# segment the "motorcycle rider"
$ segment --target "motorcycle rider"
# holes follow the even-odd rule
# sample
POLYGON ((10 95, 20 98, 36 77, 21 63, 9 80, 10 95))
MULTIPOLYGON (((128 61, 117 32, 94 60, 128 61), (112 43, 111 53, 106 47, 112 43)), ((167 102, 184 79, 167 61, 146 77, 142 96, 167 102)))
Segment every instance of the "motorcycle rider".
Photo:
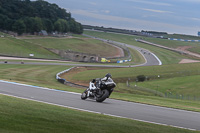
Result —
POLYGON ((111 82, 109 81, 113 79, 111 79, 112 77, 113 76, 109 73, 107 73, 104 78, 101 79, 101 81, 107 82, 111 82))
POLYGON ((112 76, 110 73, 107 73, 104 78, 103 78, 98 81, 95 79, 93 79, 90 83, 89 87, 90 91, 88 92, 88 98, 91 93, 90 92, 92 92, 96 91, 101 87, 102 87, 108 83, 111 82, 113 82, 112 78, 111 80, 112 76))
POLYGON ((96 85, 95 87, 96 79, 94 79, 90 82, 89 87, 90 90, 88 92, 87 97, 89 97, 91 93, 95 90, 97 90, 96 85))

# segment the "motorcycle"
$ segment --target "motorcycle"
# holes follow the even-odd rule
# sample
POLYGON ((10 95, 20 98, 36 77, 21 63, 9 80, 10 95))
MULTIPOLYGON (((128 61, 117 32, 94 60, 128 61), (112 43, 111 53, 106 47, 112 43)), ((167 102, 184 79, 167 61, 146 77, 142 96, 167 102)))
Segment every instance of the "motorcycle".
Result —
POLYGON ((110 98, 109 97, 113 91, 115 86, 116 86, 116 85, 112 79, 108 79, 108 80, 109 81, 105 82, 100 79, 96 79, 96 80, 91 81, 89 87, 90 88, 88 88, 82 93, 81 98, 83 100, 88 99, 86 98, 94 99, 98 102, 103 102, 106 98, 110 98))

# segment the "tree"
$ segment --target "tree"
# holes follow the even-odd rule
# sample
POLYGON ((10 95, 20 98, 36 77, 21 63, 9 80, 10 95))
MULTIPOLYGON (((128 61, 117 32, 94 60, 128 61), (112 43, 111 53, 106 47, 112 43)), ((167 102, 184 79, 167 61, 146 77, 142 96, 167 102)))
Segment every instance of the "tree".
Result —
POLYGON ((35 29, 34 28, 35 23, 34 25, 35 19, 31 17, 27 17, 23 19, 24 23, 26 26, 26 33, 34 33, 35 29))
POLYGON ((54 26, 56 31, 64 33, 69 32, 70 28, 69 29, 69 25, 67 21, 63 19, 59 19, 55 22, 54 26))
POLYGON ((43 28, 43 26, 42 19, 38 17, 35 17, 34 20, 34 25, 33 25, 35 33, 36 32, 40 32, 43 28))
POLYGON ((48 31, 46 32, 51 32, 55 30, 65 33, 71 31, 69 32, 79 33, 79 34, 83 32, 83 29, 81 24, 75 21, 75 19, 71 18, 71 13, 67 12, 66 10, 59 7, 58 5, 49 3, 43 0, 38 0, 34 1, 30 0, 0 0, 0 29, 14 31, 19 31, 18 26, 21 25, 23 29, 20 32, 26 29, 25 32, 30 33, 38 32, 42 30, 43 29, 48 31), (21 23, 16 21, 21 20, 21 23), (25 29, 23 24, 23 23, 25 24, 25 29))
POLYGON ((62 28, 61 23, 58 21, 57 20, 54 24, 54 30, 60 32, 61 32, 62 28))
POLYGON ((46 19, 42 19, 43 23, 44 29, 45 30, 48 32, 52 32, 54 30, 54 26, 52 22, 50 21, 52 20, 46 19))
POLYGON ((5 29, 5 20, 9 19, 8 18, 7 16, 0 14, 0 29, 6 30, 5 29))
POLYGON ((83 32, 83 28, 81 24, 77 22, 75 24, 75 31, 74 32, 78 34, 82 34, 83 32))
POLYGON ((26 27, 23 21, 24 20, 18 20, 13 24, 12 29, 20 35, 26 31, 26 27))
POLYGON ((15 21, 12 21, 14 20, 7 18, 9 19, 6 19, 4 20, 5 24, 5 30, 12 31, 12 25, 13 25, 15 21))
POLYGON ((69 26, 67 21, 63 19, 59 19, 58 21, 60 21, 62 28, 61 32, 66 32, 64 33, 69 32, 69 26))

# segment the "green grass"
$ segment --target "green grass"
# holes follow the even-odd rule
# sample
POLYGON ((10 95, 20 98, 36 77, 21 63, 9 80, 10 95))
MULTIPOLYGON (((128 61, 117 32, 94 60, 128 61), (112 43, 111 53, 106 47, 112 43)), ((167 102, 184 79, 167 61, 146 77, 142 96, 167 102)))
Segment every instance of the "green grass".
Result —
POLYGON ((77 52, 86 53, 95 54, 100 56, 107 57, 112 56, 116 54, 116 48, 111 46, 111 45, 106 44, 98 40, 91 39, 77 38, 41 38, 37 39, 28 39, 26 40, 32 42, 35 44, 41 45, 42 47, 55 49, 62 50, 69 50, 77 52))
POLYGON ((192 133, 196 131, 191 131, 187 130, 158 125, 145 123, 127 119, 118 118, 96 114, 89 113, 65 108, 31 101, 13 98, 11 97, 0 95, 0 132, 7 133, 36 133, 34 132, 41 133, 53 133, 57 132, 62 133, 67 132, 76 133, 80 133, 84 132, 93 133, 93 132, 98 133, 133 133, 131 132, 140 133, 160 133, 162 130, 162 133, 167 133, 171 132, 176 133, 192 133))
POLYGON ((59 56, 39 46, 37 46, 27 42, 22 41, 24 40, 17 39, 10 37, 6 37, 4 38, 0 38, 0 45, 1 49, 0 50, 0 54, 6 55, 19 56, 25 57, 29 57, 29 54, 34 54, 34 57, 39 58, 48 58, 48 59, 50 58, 55 59, 60 58, 59 56))
MULTIPOLYGON (((165 64, 175 64, 181 61, 183 59, 190 58, 192 57, 187 57, 183 55, 181 55, 177 53, 167 50, 153 46, 137 42, 135 39, 141 38, 145 40, 160 43, 160 42, 164 42, 166 43, 161 43, 161 45, 168 44, 170 44, 170 46, 177 45, 174 43, 183 43, 185 42, 181 42, 166 40, 162 39, 150 38, 142 37, 131 35, 126 35, 110 33, 101 32, 89 31, 84 31, 84 34, 86 34, 102 38, 110 40, 112 40, 128 44, 144 48, 149 50, 157 55, 164 65, 165 64)), ((189 45, 187 44, 189 43, 185 44, 183 45, 189 45)))
POLYGON ((188 49, 188 51, 194 52, 195 53, 200 54, 200 46, 199 45, 197 46, 193 46, 193 47, 188 49))
POLYGON ((63 90, 77 92, 81 92, 84 90, 80 89, 75 89, 71 87, 69 87, 58 82, 55 78, 57 73, 67 69, 71 67, 69 66, 57 66, 39 65, 28 65, 24 64, 18 65, 5 64, 1 64, 0 67, 0 79, 10 81, 23 83, 33 85, 45 87, 50 88, 63 90))
MULTIPOLYGON (((185 95, 195 96, 199 96, 200 99, 200 92, 199 88, 200 84, 199 79, 200 81, 200 75, 195 75, 191 76, 177 77, 164 79, 148 81, 139 83, 137 85, 142 87, 149 88, 155 90, 158 88, 159 88, 159 91, 163 93, 181 94, 187 96, 185 95)), ((135 84, 134 82, 133 85, 135 84)))
POLYGON ((11 37, 4 33, 5 37, 1 38, 0 39, 0 48, 1 46, 0 53, 2 55, 9 55, 14 56, 29 57, 29 54, 34 54, 34 57, 38 58, 57 59, 62 59, 60 56, 46 49, 48 48, 60 50, 68 50, 76 52, 84 53, 95 54, 102 57, 112 57, 112 56, 117 54, 117 48, 102 42, 98 40, 93 39, 89 39, 81 35, 73 35, 73 38, 65 38, 45 37, 43 38, 39 36, 30 36, 22 37, 18 39, 11 37))

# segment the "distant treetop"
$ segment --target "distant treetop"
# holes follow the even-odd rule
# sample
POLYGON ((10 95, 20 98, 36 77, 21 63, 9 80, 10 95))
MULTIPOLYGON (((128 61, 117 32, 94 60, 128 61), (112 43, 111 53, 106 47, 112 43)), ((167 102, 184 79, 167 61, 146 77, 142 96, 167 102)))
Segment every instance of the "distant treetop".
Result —
POLYGON ((71 17, 71 13, 67 12, 66 10, 59 7, 58 5, 49 3, 43 0, 32 1, 28 0, 0 0, 0 29, 3 30, 14 31, 18 33, 18 34, 27 33, 31 33, 38 32, 42 30, 46 30, 47 32, 51 32, 55 31, 60 32, 71 32, 81 34, 83 31, 82 25, 80 23, 76 22, 74 18, 71 17))

